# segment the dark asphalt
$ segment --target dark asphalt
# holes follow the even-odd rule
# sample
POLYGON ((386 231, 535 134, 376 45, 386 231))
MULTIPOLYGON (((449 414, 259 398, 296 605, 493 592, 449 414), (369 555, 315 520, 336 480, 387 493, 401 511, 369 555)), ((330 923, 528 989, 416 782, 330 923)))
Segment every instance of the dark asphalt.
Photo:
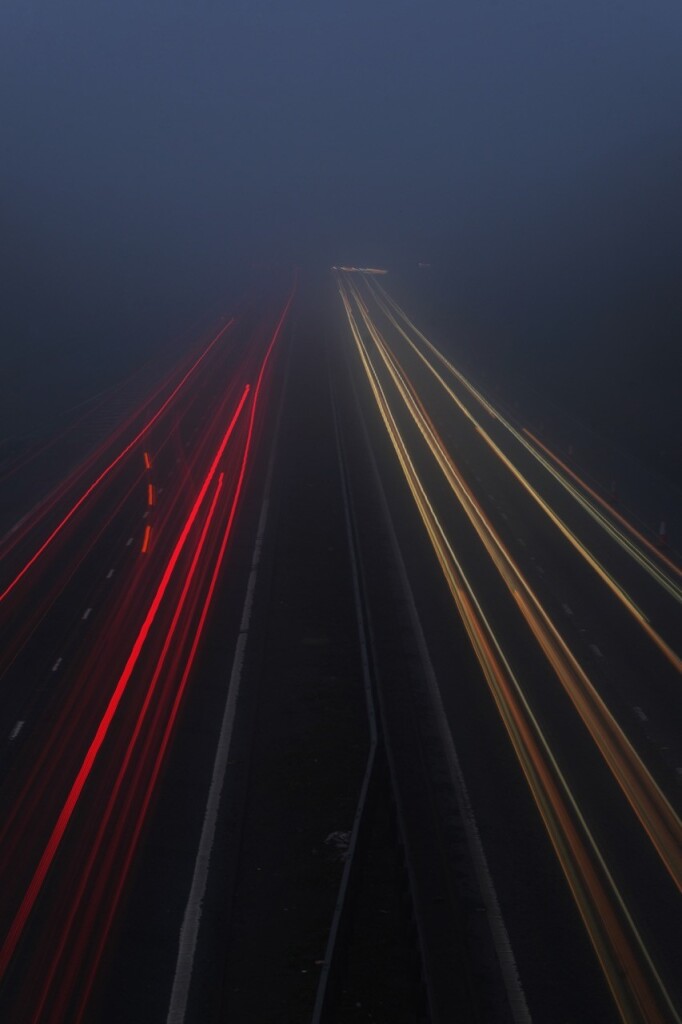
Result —
MULTIPOLYGON (((166 1021, 181 922, 188 895, 263 503, 267 517, 233 736, 194 967, 187 1022, 295 1024, 310 1020, 343 865, 332 835, 349 832, 369 747, 351 556, 344 517, 342 473, 350 496, 371 639, 375 693, 386 733, 337 996, 337 1021, 421 1021, 430 997, 433 1022, 445 1021, 454 1005, 468 1022, 512 1019, 443 744, 446 731, 454 742, 531 1017, 540 1022, 603 1024, 617 1017, 579 917, 374 405, 332 287, 309 286, 300 293, 268 378, 254 461, 206 634, 86 1019, 101 1023, 166 1021), (433 673, 442 706, 428 687, 433 673)), ((617 601, 605 591, 461 418, 452 418, 447 445, 545 605, 667 794, 678 800, 677 679, 643 641, 617 601), (632 711, 635 705, 652 711, 647 729, 632 711)), ((512 664, 527 685, 541 723, 629 902, 670 986, 675 987, 674 951, 679 917, 661 866, 477 540, 411 425, 404 419, 425 479, 512 664)), ((133 575, 126 538, 139 535, 143 503, 130 475, 114 478, 101 496, 98 515, 120 502, 121 510, 74 574, 55 610, 37 625, 34 640, 8 672, 0 719, 7 736, 20 718, 32 723, 2 751, 5 792, 11 796, 32 747, 68 695, 67 683, 52 673, 53 658, 79 661, 83 629, 100 629, 133 575)), ((586 534, 602 559, 652 607, 654 620, 672 643, 676 616, 556 487, 551 496, 566 519, 586 534)), ((169 482, 205 413, 200 394, 189 400, 184 431, 158 460, 158 485, 169 482)), ((434 417, 446 414, 444 397, 415 361, 409 367, 433 401, 434 417)), ((525 460, 530 478, 537 480, 538 468, 525 460)))

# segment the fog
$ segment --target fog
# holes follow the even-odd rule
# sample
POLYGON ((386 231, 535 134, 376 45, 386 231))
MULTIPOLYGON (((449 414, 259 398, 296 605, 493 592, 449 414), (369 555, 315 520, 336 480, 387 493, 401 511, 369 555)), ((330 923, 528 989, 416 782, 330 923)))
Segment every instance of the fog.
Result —
MULTIPOLYGON (((679 391, 682 138, 682 9, 676 0, 589 0, 549 5, 545 0, 435 2, 189 1, 5 0, 0 15, 2 309, 3 431, 24 415, 29 393, 41 402, 56 389, 66 402, 110 367, 119 367, 239 294, 253 264, 299 265, 311 273, 337 261, 384 263, 407 279, 419 260, 431 263, 430 277, 405 284, 444 333, 460 331, 466 357, 519 372, 592 381, 594 411, 599 401, 594 381, 611 380, 610 413, 594 422, 598 428, 661 414, 660 430, 674 435, 679 391), (644 408, 633 407, 632 382, 647 384, 644 408)), ((639 453, 661 466, 675 456, 651 441, 639 453)))

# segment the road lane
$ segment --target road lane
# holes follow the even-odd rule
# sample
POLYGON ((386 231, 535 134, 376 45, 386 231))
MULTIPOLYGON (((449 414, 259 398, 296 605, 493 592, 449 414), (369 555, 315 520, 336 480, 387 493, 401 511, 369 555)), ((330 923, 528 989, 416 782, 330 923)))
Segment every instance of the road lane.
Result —
MULTIPOLYGON (((435 547, 448 543, 443 529, 413 465, 399 426, 391 411, 393 400, 386 397, 380 380, 381 374, 410 412, 421 436, 440 465, 490 555, 498 562, 500 573, 506 580, 515 603, 531 626, 545 653, 559 675, 571 690, 577 677, 582 678, 583 696, 576 696, 576 705, 585 718, 584 685, 601 717, 606 713, 605 725, 595 726, 592 734, 611 751, 613 738, 624 739, 585 674, 509 557, 487 517, 454 466, 422 402, 426 402, 430 410, 433 391, 420 388, 421 401, 410 381, 393 353, 394 339, 389 347, 354 285, 341 281, 340 286, 350 327, 385 423, 407 476, 412 476, 411 488, 435 547), (541 618, 533 622, 533 605, 541 618), (573 677, 573 683, 565 677, 568 670, 573 677)), ((629 774, 629 765, 635 764, 635 778, 643 780, 644 788, 663 812, 658 839, 674 875, 679 876, 679 821, 647 772, 626 741, 621 765, 629 774)), ((470 632, 472 643, 477 650, 489 679, 494 676, 480 631, 473 621, 470 632)), ((632 1007, 638 1005, 639 997, 631 992, 632 1004, 625 998, 618 999, 625 1020, 639 1019, 632 1007)), ((659 1000, 661 1019, 670 1011, 664 987, 659 990, 659 1000)), ((447 552, 442 547, 440 557, 446 575, 452 572, 446 557, 454 555, 451 546, 447 552)), ((638 798, 633 798, 634 804, 648 828, 651 823, 648 810, 643 810, 638 798)), ((636 955, 649 962, 635 930, 636 955)), ((460 605, 460 611, 466 622, 471 616, 471 610, 460 605)), ((625 791, 630 792, 631 777, 623 780, 625 791)), ((451 582, 451 588, 457 600, 458 586, 451 582)), ((615 932, 613 938, 614 948, 621 944, 615 932)), ((617 979, 617 968, 606 974, 617 979)), ((572 872, 570 863, 565 873, 570 879, 572 872)), ((616 889, 616 904, 622 902, 616 889)), ((489 503, 494 500, 493 494, 488 494, 489 503)))
MULTIPOLYGON (((74 610, 72 592, 61 587, 48 610, 55 627, 78 617, 77 659, 71 665, 62 653, 56 660, 61 689, 49 720, 44 708, 34 707, 38 727, 24 730, 1 794, 3 809, 2 871, 14 881, 2 898, 1 1004, 11 1019, 82 1019, 146 818, 190 673, 240 500, 256 425, 256 394, 290 306, 284 302, 268 334, 260 325, 244 336, 240 351, 211 363, 211 394, 187 395, 163 429, 164 415, 143 433, 147 447, 130 463, 142 434, 127 443, 105 477, 95 479, 95 488, 122 487, 138 525, 124 544, 125 563, 135 568, 126 574, 111 554, 101 559, 112 538, 94 544, 102 503, 92 487, 78 499, 71 518, 81 524, 76 532, 62 519, 62 530, 72 549, 85 534, 85 568, 78 578, 80 598, 74 610), (95 600, 82 592, 97 570, 107 594, 108 615, 97 616, 95 600), (185 422, 194 426, 183 438, 185 422)), ((57 573, 64 542, 54 534, 55 547, 41 547, 47 570, 57 573)), ((23 577, 16 577, 6 604, 18 604, 23 577)), ((114 523, 126 533, 131 528, 115 515, 114 523)), ((35 557, 26 572, 40 569, 35 557)))

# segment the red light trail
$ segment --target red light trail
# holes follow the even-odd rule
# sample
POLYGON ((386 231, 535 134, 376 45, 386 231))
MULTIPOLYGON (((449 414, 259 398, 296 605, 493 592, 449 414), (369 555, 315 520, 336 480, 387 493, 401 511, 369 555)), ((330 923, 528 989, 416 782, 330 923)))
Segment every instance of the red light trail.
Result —
POLYGON ((156 412, 138 433, 92 482, 22 568, 0 594, 0 603, 6 598, 29 571, 86 501, 102 482, 149 431, 158 420, 196 369, 231 325, 234 321, 230 320, 216 335, 156 412))
MULTIPOLYGON (((62 935, 49 972, 43 981, 43 996, 35 1015, 36 1020, 40 1019, 61 957, 67 944, 76 915, 80 908, 94 867, 97 862, 99 877, 99 887, 107 885, 107 876, 104 868, 115 858, 117 847, 115 842, 110 842, 103 863, 99 860, 104 838, 136 747, 155 692, 175 636, 176 630, 201 558, 223 486, 224 475, 221 471, 215 490, 172 620, 134 728, 128 744, 104 813, 100 821, 96 837, 91 847, 86 865, 80 875, 78 889, 72 901, 69 916, 62 930, 62 935)), ((122 876, 126 877, 129 864, 144 816, 144 810, 138 818, 138 826, 122 876)), ((133 785, 128 788, 126 805, 118 818, 124 823, 133 798, 133 785)), ((60 1020, 59 1003, 52 1000, 50 1012, 60 1020)), ((77 959, 72 957, 71 972, 75 971, 84 956, 83 950, 77 959)), ((94 916, 97 904, 93 899, 90 904, 90 916, 94 916)), ((62 991, 66 986, 66 977, 62 976, 61 982, 62 991)), ((115 899, 113 903, 114 910, 119 900, 115 899)), ((152 790, 155 780, 155 776, 150 783, 152 790)), ((140 758, 140 766, 144 765, 144 759, 140 758)))
POLYGON ((162 601, 173 573, 226 447, 246 401, 250 388, 247 384, 188 518, 173 551, 155 595, 123 670, 83 762, 60 813, 35 872, 0 951, 0 979, 6 970, 70 820, 109 729, 162 601))
MULTIPOLYGON (((145 420, 128 418, 128 441, 115 451, 121 427, 78 470, 82 492, 0 595, 8 597, 62 532, 65 537, 41 563, 38 617, 28 634, 22 629, 16 657, 7 668, 9 680, 20 674, 39 643, 38 629, 48 628, 64 603, 75 600, 74 625, 47 664, 61 667, 49 680, 54 712, 47 716, 37 707, 21 708, 22 739, 15 747, 21 762, 15 777, 3 782, 2 871, 13 882, 0 899, 4 938, 0 939, 0 974, 3 996, 19 1019, 39 1021, 80 1020, 85 1010, 143 831, 206 630, 245 489, 264 401, 266 374, 293 301, 295 286, 265 331, 257 321, 249 335, 239 332, 234 345, 216 347, 232 320, 173 379, 172 390, 155 412, 147 400, 145 420), (145 436, 150 439, 138 449, 142 467, 127 457, 145 436), (64 529, 87 502, 77 530, 64 529), (183 397, 162 420, 183 387, 192 379, 183 397), (128 555, 136 536, 138 559, 128 555), (108 476, 112 480, 88 500, 108 476), (86 467, 95 480, 85 481, 86 467)), ((50 515, 73 489, 74 476, 63 483, 14 534, 12 548, 50 515)))

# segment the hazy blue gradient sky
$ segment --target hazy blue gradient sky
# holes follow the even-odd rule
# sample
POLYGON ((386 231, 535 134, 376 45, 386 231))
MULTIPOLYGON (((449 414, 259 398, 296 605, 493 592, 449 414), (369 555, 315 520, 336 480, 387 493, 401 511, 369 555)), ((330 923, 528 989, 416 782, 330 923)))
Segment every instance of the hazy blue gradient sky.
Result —
POLYGON ((682 145, 682 6, 678 0, 463 0, 443 2, 219 0, 3 0, 0 11, 0 83, 2 138, 0 173, 4 335, 30 344, 31 331, 46 334, 45 310, 65 331, 76 310, 93 326, 108 317, 119 326, 163 305, 199 302, 218 292, 231 273, 254 260, 329 264, 335 260, 406 262, 429 259, 470 284, 480 304, 508 304, 511 292, 525 310, 539 299, 558 303, 603 289, 644 289, 642 301, 668 310, 657 331, 671 334, 680 272, 682 145))
POLYGON ((235 256, 277 252, 286 258, 372 245, 390 251, 454 243, 457 232, 477 233, 480 225, 514 231, 525 216, 563 218, 593 198, 598 208, 637 189, 664 186, 673 162, 680 167, 682 112, 682 7, 675 2, 620 0, 556 3, 524 0, 457 2, 217 2, 60 0, 5 0, 0 17, 0 56, 3 120, 2 196, 10 229, 66 243, 70 253, 84 245, 99 251, 108 232, 122 245, 231 246, 235 256))

